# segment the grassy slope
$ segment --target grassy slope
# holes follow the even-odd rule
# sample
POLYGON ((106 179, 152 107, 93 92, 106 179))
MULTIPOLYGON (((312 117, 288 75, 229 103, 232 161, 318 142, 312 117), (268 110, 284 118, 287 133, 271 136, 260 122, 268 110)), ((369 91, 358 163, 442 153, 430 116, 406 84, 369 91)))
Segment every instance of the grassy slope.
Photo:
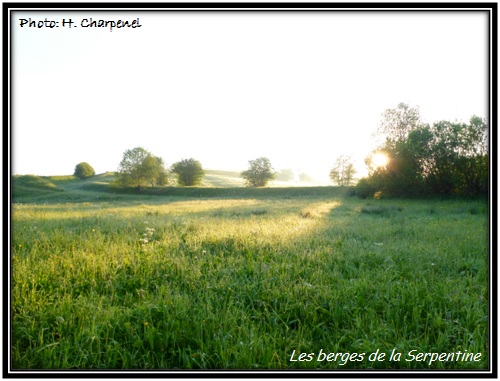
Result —
POLYGON ((240 187, 244 186, 244 179, 241 178, 240 172, 230 171, 205 170, 205 176, 201 186, 208 187, 240 187))
MULTIPOLYGON (((245 184, 240 172, 234 171, 205 170, 205 178, 201 186, 216 187, 243 187, 245 184)), ((269 183, 268 187, 303 187, 320 186, 331 185, 327 184, 315 182, 304 182, 284 181, 280 181, 274 180, 269 183)))
POLYGON ((289 182, 274 182, 265 188, 251 188, 245 187, 243 181, 239 176, 239 172, 207 170, 205 178, 200 186, 192 187, 183 187, 171 186, 159 188, 144 188, 139 195, 136 190, 132 189, 128 192, 116 190, 109 186, 114 177, 114 172, 108 172, 83 180, 70 176, 54 176, 46 177, 32 176, 32 183, 46 184, 44 189, 39 186, 24 186, 25 180, 21 179, 27 176, 13 176, 13 201, 22 203, 27 202, 89 202, 94 200, 107 201, 115 201, 128 199, 136 195, 143 198, 155 196, 216 197, 286 197, 309 196, 338 196, 350 193, 350 189, 330 186, 313 186, 309 184, 305 187, 289 182))
POLYGON ((43 196, 35 186, 23 199, 32 204, 14 204, 12 230, 12 303, 13 311, 12 356, 14 368, 180 368, 269 369, 292 368, 330 368, 476 369, 487 367, 488 291, 487 205, 477 201, 426 201, 362 200, 331 195, 294 194, 278 189, 271 199, 267 189, 258 190, 264 197, 200 199, 173 196, 118 195, 99 191, 99 183, 108 183, 112 175, 105 174, 83 181, 67 178, 45 178, 61 191, 44 190, 43 196), (405 356, 409 350, 448 352, 462 350, 484 354, 479 363, 423 362, 353 362, 290 362, 292 352, 330 352, 389 352, 394 348, 405 356))
POLYGON ((56 184, 48 179, 33 175, 26 175, 22 176, 13 176, 12 186, 15 191, 17 197, 29 197, 36 194, 43 195, 50 195, 56 192, 61 191, 56 184))

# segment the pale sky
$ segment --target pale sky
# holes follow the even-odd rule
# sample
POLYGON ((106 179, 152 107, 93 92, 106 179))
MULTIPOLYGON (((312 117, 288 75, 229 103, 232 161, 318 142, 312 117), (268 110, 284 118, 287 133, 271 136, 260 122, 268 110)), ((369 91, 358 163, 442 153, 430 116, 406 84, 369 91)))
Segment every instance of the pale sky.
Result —
POLYGON ((429 123, 441 120, 468 120, 473 114, 488 118, 488 14, 476 12, 150 12, 140 11, 122 12, 65 11, 61 12, 12 12, 12 174, 62 175, 72 174, 77 163, 86 161, 99 173, 117 170, 125 150, 141 146, 163 159, 168 166, 181 159, 196 158, 207 169, 246 170, 249 160, 262 156, 268 157, 276 170, 287 168, 303 171, 319 179, 326 178, 337 157, 344 154, 353 155, 360 173, 365 171, 363 160, 374 147, 371 135, 380 124, 382 112, 402 102, 419 107, 424 120, 429 123), (85 18, 112 20, 139 18, 141 27, 133 29, 83 28, 80 23, 85 18), (72 20, 77 28, 20 28, 19 18, 36 20, 72 20))

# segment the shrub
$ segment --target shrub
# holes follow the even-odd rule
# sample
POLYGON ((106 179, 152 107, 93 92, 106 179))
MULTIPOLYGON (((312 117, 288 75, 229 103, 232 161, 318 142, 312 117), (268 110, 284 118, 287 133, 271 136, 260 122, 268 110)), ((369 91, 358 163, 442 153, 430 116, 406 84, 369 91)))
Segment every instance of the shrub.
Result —
POLYGON ((250 187, 262 187, 266 186, 268 182, 274 179, 276 175, 269 159, 264 157, 259 158, 254 160, 249 160, 249 169, 241 173, 242 178, 246 179, 246 185, 250 187))
POLYGON ((95 175, 95 171, 91 165, 90 165, 86 162, 82 162, 78 164, 77 164, 75 168, 74 175, 75 176, 81 179, 83 179, 91 177, 95 175))
POLYGON ((179 185, 186 186, 191 186, 199 184, 202 180, 205 174, 200 162, 192 158, 190 159, 185 159, 179 162, 174 163, 171 168, 171 172, 177 176, 177 180, 179 185))
POLYGON ((376 190, 372 183, 371 183, 369 179, 365 178, 361 178, 363 179, 360 179, 355 188, 356 193, 358 197, 362 198, 366 198, 370 197, 371 198, 374 194, 376 190))

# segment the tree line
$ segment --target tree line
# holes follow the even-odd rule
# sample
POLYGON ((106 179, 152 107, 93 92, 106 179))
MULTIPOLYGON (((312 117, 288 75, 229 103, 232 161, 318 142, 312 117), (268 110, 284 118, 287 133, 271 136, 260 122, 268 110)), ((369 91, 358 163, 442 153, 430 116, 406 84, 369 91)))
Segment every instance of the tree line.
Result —
POLYGON ((476 196, 487 195, 489 177, 488 127, 485 119, 473 115, 467 123, 462 122, 438 121, 431 125, 422 122, 418 107, 412 107, 401 102, 396 108, 386 110, 381 124, 375 135, 383 137, 383 143, 364 160, 369 169, 369 175, 359 181, 356 187, 358 194, 363 197, 380 196, 394 197, 433 196, 476 196), (387 161, 385 165, 375 166, 373 160, 374 154, 386 155, 387 161))
MULTIPOLYGON (((118 187, 134 187, 138 189, 149 187, 159 187, 171 184, 174 179, 181 186, 192 186, 199 185, 202 181, 205 175, 202 165, 199 161, 192 158, 182 160, 173 164, 167 169, 164 164, 163 159, 154 155, 142 147, 135 148, 126 150, 119 165, 114 185, 118 187)), ((276 177, 277 172, 275 172, 268 158, 262 157, 257 159, 249 161, 249 168, 240 174, 245 180, 245 184, 250 187, 260 187, 265 186, 276 177)), ((91 165, 86 162, 83 162, 76 165, 74 175, 81 179, 89 178, 95 175, 95 172, 91 165)))
POLYGON ((116 176, 116 185, 122 187, 132 187, 141 188, 149 186, 154 187, 159 187, 167 185, 171 183, 174 176, 179 185, 184 186, 191 186, 199 184, 202 180, 205 174, 200 162, 192 158, 182 160, 173 164, 169 169, 166 169, 163 160, 141 147, 137 147, 125 151, 116 176))
MULTIPOLYGON (((355 176, 357 172, 350 156, 342 154, 336 158, 329 174, 330 179, 339 186, 348 186, 356 184, 355 191, 361 197, 410 197, 414 196, 457 195, 475 196, 487 194, 489 177, 488 130, 486 120, 473 115, 468 123, 444 121, 435 122, 431 125, 423 123, 418 107, 413 107, 401 102, 396 108, 386 110, 382 116, 382 121, 378 129, 374 134, 382 139, 382 143, 364 160, 369 170, 368 176, 358 180, 355 176), (384 157, 383 163, 375 159, 384 157)), ((163 160, 141 147, 125 150, 116 175, 115 185, 119 187, 159 187, 168 185, 175 181, 182 186, 193 186, 201 183, 205 175, 202 164, 193 158, 181 160, 166 168, 163 160)), ((293 171, 289 169, 276 172, 268 158, 262 157, 249 161, 249 168, 241 173, 247 187, 263 187, 276 178, 285 181, 293 179, 293 171)), ((74 175, 80 178, 85 178, 95 175, 94 170, 87 162, 76 165, 74 175)), ((306 180, 305 174, 301 174, 301 180, 306 180)))
MULTIPOLYGON (((135 187, 139 189, 146 187, 159 187, 169 185, 175 180, 178 185, 185 186, 199 185, 203 180, 205 173, 200 162, 192 158, 182 160, 173 164, 169 169, 165 168, 163 160, 141 147, 137 147, 125 151, 116 174, 115 187, 135 187)), ((241 177, 245 180, 245 185, 249 187, 262 187, 267 186, 269 182, 276 179, 282 181, 290 181, 294 178, 292 169, 285 169, 279 172, 275 171, 269 159, 265 157, 261 157, 249 161, 249 168, 241 173, 241 177)), ((356 172, 349 156, 342 155, 337 160, 330 173, 330 178, 339 185, 351 185, 355 180, 354 176, 356 172)), ((91 165, 86 162, 81 162, 75 167, 74 176, 83 179, 94 176, 95 172, 91 165)), ((299 178, 301 182, 313 182, 312 178, 304 173, 300 173, 299 178)))

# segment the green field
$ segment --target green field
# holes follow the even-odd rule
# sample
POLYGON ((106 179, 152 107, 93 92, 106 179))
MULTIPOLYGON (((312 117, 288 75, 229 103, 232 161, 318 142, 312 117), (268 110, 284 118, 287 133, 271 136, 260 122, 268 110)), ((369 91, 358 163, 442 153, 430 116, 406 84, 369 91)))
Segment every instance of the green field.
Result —
POLYGON ((11 352, 13 369, 434 369, 487 369, 489 365, 489 288, 488 203, 475 200, 363 200, 349 195, 349 191, 333 187, 247 189, 242 187, 226 188, 170 188, 155 194, 127 194, 108 191, 111 173, 81 181, 67 177, 16 177, 13 181, 11 260, 11 352), (454 353, 454 359, 430 355, 415 356, 419 353, 454 353), (370 354, 377 351, 388 355, 379 361, 370 361, 370 354), (389 360, 391 351, 402 354, 399 361, 389 360), (476 354, 475 360, 458 358, 464 354, 476 354), (319 354, 342 353, 328 359, 319 354))

